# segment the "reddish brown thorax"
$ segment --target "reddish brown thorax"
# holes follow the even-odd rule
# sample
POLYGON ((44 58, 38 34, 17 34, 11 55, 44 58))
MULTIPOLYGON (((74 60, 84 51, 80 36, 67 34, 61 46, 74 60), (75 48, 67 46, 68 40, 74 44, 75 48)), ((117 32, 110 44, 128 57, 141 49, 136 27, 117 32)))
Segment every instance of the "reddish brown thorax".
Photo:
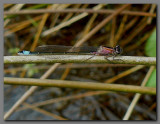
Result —
POLYGON ((122 50, 118 44, 116 47, 110 47, 100 46, 97 52, 94 52, 95 55, 99 55, 103 56, 108 55, 114 55, 114 56, 118 54, 121 54, 122 52, 122 50))

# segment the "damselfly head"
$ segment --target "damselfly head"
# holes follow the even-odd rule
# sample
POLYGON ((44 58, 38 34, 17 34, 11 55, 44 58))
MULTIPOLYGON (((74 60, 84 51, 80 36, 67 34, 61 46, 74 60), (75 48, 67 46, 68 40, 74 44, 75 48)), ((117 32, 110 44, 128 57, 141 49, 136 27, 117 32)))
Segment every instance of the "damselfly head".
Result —
POLYGON ((116 54, 121 54, 123 52, 122 48, 118 45, 114 48, 116 54))

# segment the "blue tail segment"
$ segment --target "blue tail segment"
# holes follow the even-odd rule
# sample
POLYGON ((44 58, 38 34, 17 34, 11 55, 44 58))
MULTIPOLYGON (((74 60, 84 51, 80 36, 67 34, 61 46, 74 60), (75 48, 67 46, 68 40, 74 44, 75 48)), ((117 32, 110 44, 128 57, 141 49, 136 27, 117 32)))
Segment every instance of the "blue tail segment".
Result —
POLYGON ((19 50, 18 55, 30 55, 30 53, 32 52, 28 51, 22 50, 24 51, 20 51, 19 50))

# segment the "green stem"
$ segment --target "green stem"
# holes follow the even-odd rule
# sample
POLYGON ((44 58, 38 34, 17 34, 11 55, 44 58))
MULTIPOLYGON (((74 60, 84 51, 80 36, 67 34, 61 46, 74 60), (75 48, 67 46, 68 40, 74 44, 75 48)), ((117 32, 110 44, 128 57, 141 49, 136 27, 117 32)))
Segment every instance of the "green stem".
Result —
POLYGON ((20 63, 24 64, 27 63, 100 63, 117 64, 128 64, 143 65, 147 65, 151 66, 152 65, 156 65, 156 57, 148 57, 130 56, 118 56, 113 59, 113 57, 109 57, 107 58, 104 56, 94 56, 93 58, 89 59, 87 59, 91 57, 94 55, 42 55, 38 55, 36 56, 4 56, 4 64, 15 64, 20 63))
POLYGON ((18 85, 24 85, 37 86, 54 87, 71 88, 85 89, 90 90, 104 90, 125 92, 138 93, 145 94, 149 94, 156 95, 156 88, 145 87, 129 85, 115 84, 108 84, 100 83, 86 82, 74 81, 56 80, 42 79, 24 78, 14 78, 4 77, 4 82, 5 84, 18 85))

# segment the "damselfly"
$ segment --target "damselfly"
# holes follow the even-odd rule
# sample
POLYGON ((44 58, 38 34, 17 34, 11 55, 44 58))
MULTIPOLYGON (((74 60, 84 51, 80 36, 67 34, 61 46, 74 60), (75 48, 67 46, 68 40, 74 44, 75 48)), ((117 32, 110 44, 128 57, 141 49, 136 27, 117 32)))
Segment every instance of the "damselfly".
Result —
POLYGON ((122 48, 118 45, 115 47, 108 47, 104 46, 96 47, 87 46, 75 47, 71 46, 55 45, 43 45, 45 46, 40 46, 36 48, 34 52, 28 51, 22 50, 24 51, 20 51, 19 50, 18 55, 35 55, 52 54, 86 54, 93 55, 93 56, 89 58, 89 59, 95 56, 95 55, 102 56, 112 56, 114 57, 122 53, 122 48))

